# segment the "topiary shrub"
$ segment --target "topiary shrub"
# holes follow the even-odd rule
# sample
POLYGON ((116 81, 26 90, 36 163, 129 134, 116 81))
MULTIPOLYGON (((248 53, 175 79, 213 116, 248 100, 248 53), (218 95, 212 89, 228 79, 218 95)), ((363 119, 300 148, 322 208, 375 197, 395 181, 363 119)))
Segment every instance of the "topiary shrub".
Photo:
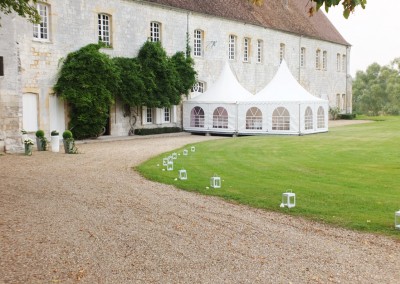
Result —
POLYGON ((45 135, 44 131, 42 130, 37 130, 35 134, 37 138, 43 138, 45 135))
POLYGON ((52 130, 54 131, 51 131, 51 136, 58 136, 59 134, 60 133, 56 130, 52 130))
POLYGON ((181 132, 182 130, 181 128, 177 127, 163 127, 161 128, 149 128, 135 129, 134 133, 137 135, 148 135, 157 134, 168 133, 172 133, 181 132))
POLYGON ((63 133, 63 139, 68 139, 73 138, 73 135, 71 131, 69 130, 65 130, 63 133))

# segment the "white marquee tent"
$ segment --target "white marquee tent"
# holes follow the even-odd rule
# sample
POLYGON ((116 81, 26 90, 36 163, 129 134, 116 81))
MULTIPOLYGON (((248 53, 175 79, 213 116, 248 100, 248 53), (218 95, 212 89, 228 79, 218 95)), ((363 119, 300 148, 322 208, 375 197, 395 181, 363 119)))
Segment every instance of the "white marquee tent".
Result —
POLYGON ((280 68, 269 84, 256 95, 252 95, 239 84, 232 72, 228 64, 226 64, 218 80, 208 91, 183 103, 183 126, 185 131, 194 132, 219 133, 227 133, 243 135, 270 134, 308 134, 328 131, 328 101, 313 96, 302 87, 291 74, 285 62, 282 61, 280 68))

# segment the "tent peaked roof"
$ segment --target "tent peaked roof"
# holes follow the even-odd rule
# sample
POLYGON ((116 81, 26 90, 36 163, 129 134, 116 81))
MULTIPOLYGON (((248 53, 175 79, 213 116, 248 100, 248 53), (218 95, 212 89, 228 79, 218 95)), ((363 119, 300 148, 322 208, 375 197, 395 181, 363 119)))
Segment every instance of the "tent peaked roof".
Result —
POLYGON ((264 101, 287 102, 317 102, 326 101, 312 95, 298 83, 291 73, 285 61, 283 59, 277 72, 269 84, 265 87, 253 97, 252 101, 264 101))
POLYGON ((230 68, 229 63, 225 63, 220 75, 216 82, 205 92, 189 100, 193 102, 224 102, 228 103, 247 100, 254 96, 242 86, 238 81, 230 68))

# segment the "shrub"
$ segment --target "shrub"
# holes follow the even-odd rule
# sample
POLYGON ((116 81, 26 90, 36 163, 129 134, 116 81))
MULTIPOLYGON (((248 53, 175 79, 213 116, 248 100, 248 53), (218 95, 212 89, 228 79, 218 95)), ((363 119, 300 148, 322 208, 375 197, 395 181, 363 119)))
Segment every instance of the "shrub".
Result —
POLYGON ((137 135, 148 135, 157 134, 168 133, 172 133, 181 132, 182 130, 181 128, 177 127, 163 127, 161 128, 149 128, 135 129, 134 133, 137 135))
POLYGON ((356 118, 356 114, 354 113, 350 113, 352 114, 339 114, 338 117, 340 119, 348 120, 352 120, 352 119, 356 118))
POLYGON ((73 138, 73 135, 71 131, 69 130, 65 130, 63 133, 63 139, 69 139, 73 138))
POLYGON ((36 133, 36 137, 41 138, 42 138, 46 135, 45 134, 43 130, 37 130, 36 133))
POLYGON ((56 130, 52 130, 54 131, 51 131, 51 136, 58 136, 59 134, 60 133, 56 130))

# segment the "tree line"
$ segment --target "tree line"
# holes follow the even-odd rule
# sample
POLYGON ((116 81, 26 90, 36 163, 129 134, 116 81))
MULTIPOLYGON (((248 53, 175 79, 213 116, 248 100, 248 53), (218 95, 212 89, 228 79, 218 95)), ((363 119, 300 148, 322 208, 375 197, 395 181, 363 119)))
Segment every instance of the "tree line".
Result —
POLYGON ((358 71, 353 82, 353 113, 362 114, 373 116, 378 115, 400 115, 400 58, 396 58, 388 65, 384 66, 374 63, 367 67, 366 71, 358 71))

